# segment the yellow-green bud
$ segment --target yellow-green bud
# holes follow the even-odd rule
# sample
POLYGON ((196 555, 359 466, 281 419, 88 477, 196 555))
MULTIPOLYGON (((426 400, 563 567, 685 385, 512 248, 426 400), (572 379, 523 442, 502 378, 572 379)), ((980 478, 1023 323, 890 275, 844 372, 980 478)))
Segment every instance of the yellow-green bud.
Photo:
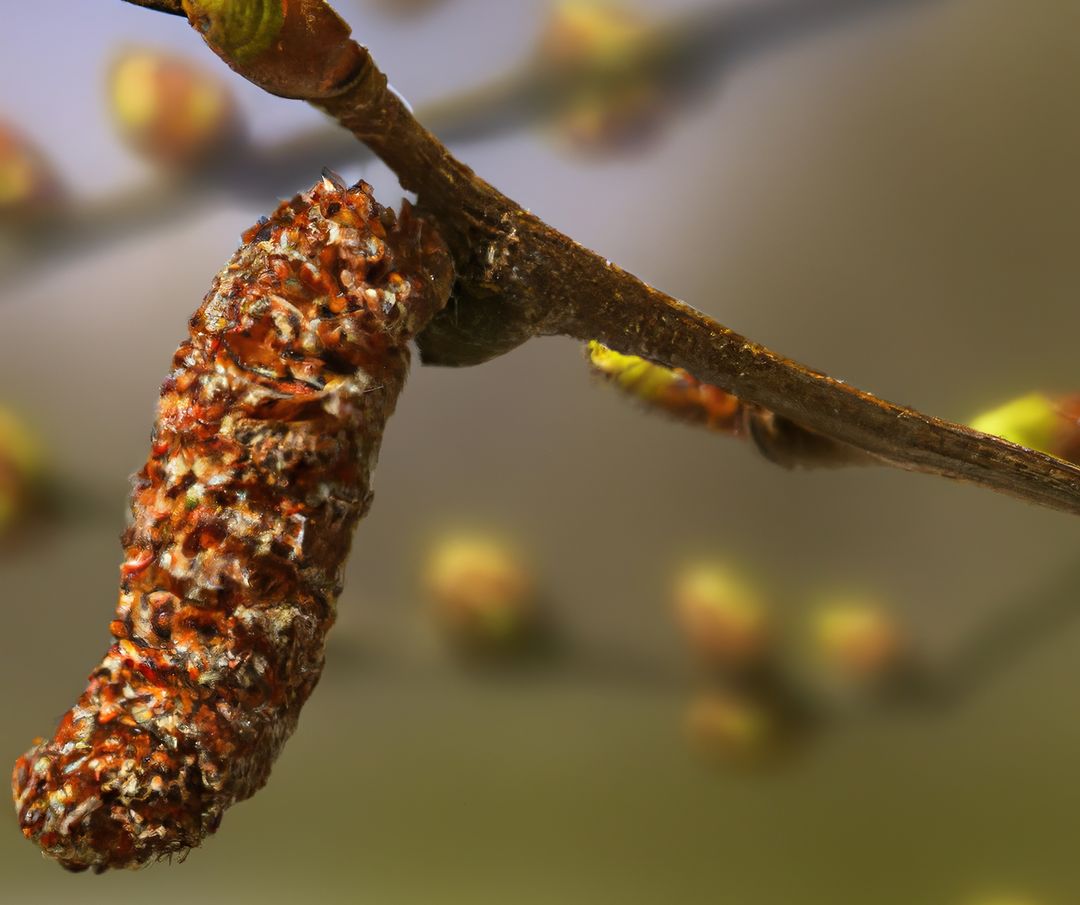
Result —
POLYGON ((198 163, 240 131, 236 108, 229 91, 220 80, 182 58, 146 49, 132 49, 119 56, 111 69, 108 88, 109 106, 121 136, 137 152, 156 163, 171 167, 186 167, 198 163))
POLYGON ((1061 426, 1061 413, 1059 403, 1040 393, 1031 393, 986 412, 969 422, 972 429, 1003 438, 1019 445, 1053 454, 1061 426))
POLYGON ((552 75, 574 74, 574 88, 563 104, 555 123, 557 134, 576 150, 592 152, 630 143, 651 131, 665 113, 664 92, 651 74, 634 65, 635 55, 642 53, 652 39, 646 22, 623 6, 602 0, 563 0, 557 6, 540 43, 535 66, 552 75))
POLYGON ((53 169, 47 161, 43 153, 24 136, 6 123, 0 122, 0 217, 5 219, 42 214, 63 198, 63 192, 53 169))
POLYGON ((11 411, 0 407, 0 535, 7 533, 25 515, 36 495, 42 476, 42 453, 39 443, 25 423, 11 411))
POLYGON ((725 566, 700 564, 686 568, 675 578, 674 601, 677 617, 689 647, 707 664, 728 671, 741 671, 761 665, 771 653, 772 629, 762 597, 756 589, 733 570, 725 566))
POLYGON ((863 681, 879 681, 893 674, 902 663, 906 652, 906 644, 902 631, 889 613, 876 603, 855 599, 827 603, 816 612, 814 622, 816 642, 823 660, 836 672, 848 678, 863 681))
POLYGON ((222 56, 241 64, 249 62, 271 47, 281 33, 285 22, 285 0, 183 0, 184 9, 190 20, 198 25, 206 40, 222 56))
POLYGON ((463 535, 451 535, 442 540, 431 553, 426 570, 426 586, 434 601, 436 619, 451 642, 462 648, 476 651, 514 648, 524 641, 534 624, 533 580, 522 560, 509 546, 494 538, 463 535))

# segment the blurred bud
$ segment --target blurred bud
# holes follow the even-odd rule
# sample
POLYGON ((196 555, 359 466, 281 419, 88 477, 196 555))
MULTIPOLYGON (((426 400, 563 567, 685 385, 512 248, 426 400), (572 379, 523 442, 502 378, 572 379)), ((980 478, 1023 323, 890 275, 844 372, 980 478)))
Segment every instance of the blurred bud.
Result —
POLYGON ((117 58, 110 71, 108 88, 109 104, 115 122, 125 142, 135 151, 155 164, 176 169, 188 168, 201 162, 239 136, 241 131, 239 116, 234 102, 223 82, 182 58, 146 49, 133 49, 124 52, 117 58))
POLYGON ((17 527, 31 514, 40 498, 43 473, 43 458, 39 444, 25 423, 11 411, 0 407, 0 537, 11 536, 17 527))
POLYGON ((781 698, 724 688, 705 692, 692 701, 686 712, 685 725, 689 742, 700 755, 713 762, 751 768, 775 765, 794 754, 805 739, 810 724, 795 710, 786 706, 781 698))
POLYGON ((620 5, 602 0, 562 0, 556 5, 539 46, 536 65, 554 76, 573 76, 574 82, 570 96, 563 106, 556 124, 557 132, 574 148, 584 151, 603 151, 628 144, 654 131, 664 112, 664 93, 646 67, 638 65, 653 39, 647 24, 620 5))
POLYGON ((560 0, 555 5, 540 44, 543 57, 560 65, 600 64, 619 65, 629 53, 636 49, 648 32, 648 28, 638 16, 619 3, 608 0, 560 0))
POLYGON ((1004 438, 1014 443, 1080 464, 1080 395, 1049 397, 1040 393, 1033 393, 1014 400, 980 415, 970 422, 972 429, 1004 438))
POLYGON ((54 171, 41 151, 11 125, 0 122, 0 220, 33 217, 47 213, 62 201, 64 192, 54 171))
POLYGON ((690 740, 698 750, 707 755, 744 762, 753 762, 768 754, 775 742, 776 727, 768 711, 751 700, 723 691, 707 693, 694 700, 687 711, 686 722, 690 740))
POLYGON ((837 673, 847 678, 869 683, 882 682, 896 675, 906 663, 907 647, 901 630, 889 613, 875 604, 855 600, 830 603, 820 608, 815 617, 816 640, 823 659, 837 673))
POLYGON ((529 640, 536 625, 533 580, 520 558, 504 544, 494 538, 451 536, 442 541, 432 553, 426 571, 426 585, 434 600, 438 622, 452 643, 463 651, 477 653, 507 651, 519 648, 529 640))
POLYGON ((619 353, 593 340, 587 347, 590 364, 595 372, 607 378, 624 392, 649 406, 686 421, 701 424, 713 430, 734 434, 741 428, 743 408, 738 399, 715 386, 701 382, 683 370, 666 367, 636 356, 619 353))
POLYGON ((674 601, 678 619, 689 646, 706 664, 730 672, 741 672, 765 665, 772 651, 772 630, 765 606, 758 592, 730 569, 715 565, 696 565, 685 569, 675 578, 674 601))

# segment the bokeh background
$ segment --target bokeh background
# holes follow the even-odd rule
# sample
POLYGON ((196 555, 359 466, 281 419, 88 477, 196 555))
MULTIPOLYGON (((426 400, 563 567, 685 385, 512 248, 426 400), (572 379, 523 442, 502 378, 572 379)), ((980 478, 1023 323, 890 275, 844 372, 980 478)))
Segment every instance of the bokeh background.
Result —
MULTIPOLYGON (((1080 646, 1076 521, 971 488, 879 468, 787 473, 760 460, 746 445, 645 414, 591 377, 576 343, 548 338, 470 371, 416 368, 383 447, 374 508, 358 533, 323 678, 266 790, 227 813, 221 832, 185 862, 132 874, 69 875, 39 856, 9 819, 0 834, 0 900, 13 903, 114 902, 568 903, 806 905, 979 905, 991 902, 1066 905, 1080 900, 1077 854, 1080 646), (764 590, 799 676, 817 682, 810 627, 821 600, 842 590, 882 601, 935 677, 948 676, 983 637, 997 640, 948 706, 845 704, 797 753, 764 770, 702 757, 686 739, 686 706, 708 684, 689 656, 671 610, 672 583, 683 563, 698 556, 736 563, 764 590), (421 577, 433 543, 463 529, 497 535, 522 551, 562 647, 522 667, 470 668, 440 638, 421 577)), ((660 119, 643 141, 583 147, 558 122, 534 122, 453 146, 484 177, 576 239, 760 342, 884 397, 958 420, 1027 390, 1076 391, 1080 120, 1080 10, 1071 0, 923 0, 760 47, 660 119)), ((44 0, 7 9, 0 32, 0 117, 43 149, 80 213, 80 233, 23 218, 4 226, 0 278, 0 401, 36 431, 48 470, 49 513, 10 527, 1 550, 0 749, 11 762, 71 704, 108 641, 129 476, 144 459, 158 386, 189 317, 244 229, 276 201, 312 184, 324 162, 372 183, 387 204, 402 195, 391 175, 362 154, 341 161, 315 141, 309 167, 260 182, 165 174, 124 147, 111 123, 105 84, 114 55, 132 45, 182 55, 228 84, 255 147, 317 130, 321 117, 301 104, 269 97, 229 74, 181 21, 113 1, 44 0), (153 192, 164 192, 155 216, 123 222, 153 192)), ((405 14, 400 3, 336 2, 401 93, 418 107, 494 81, 529 57, 553 12, 548 0, 443 0, 405 14)), ((624 3, 649 23, 703 9, 709 0, 624 3)))

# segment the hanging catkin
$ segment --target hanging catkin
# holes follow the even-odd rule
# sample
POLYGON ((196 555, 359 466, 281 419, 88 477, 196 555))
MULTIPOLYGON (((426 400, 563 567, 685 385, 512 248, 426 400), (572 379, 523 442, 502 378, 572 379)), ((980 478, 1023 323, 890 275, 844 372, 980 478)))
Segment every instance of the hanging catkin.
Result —
POLYGON ((182 854, 218 828, 224 809, 260 789, 319 677, 354 527, 371 501, 370 481, 384 427, 406 378, 409 341, 446 302, 453 273, 445 247, 431 226, 406 209, 399 219, 376 203, 367 184, 348 188, 329 173, 312 191, 296 197, 243 235, 244 244, 214 281, 162 388, 150 458, 135 480, 118 607, 110 628, 116 640, 50 741, 41 740, 14 766, 13 790, 22 832, 70 869, 134 867, 164 856, 182 854))

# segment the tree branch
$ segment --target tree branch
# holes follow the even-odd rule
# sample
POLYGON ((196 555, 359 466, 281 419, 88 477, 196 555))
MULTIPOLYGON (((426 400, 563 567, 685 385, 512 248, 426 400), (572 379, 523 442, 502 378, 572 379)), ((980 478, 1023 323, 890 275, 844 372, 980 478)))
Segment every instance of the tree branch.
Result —
MULTIPOLYGON (((238 59, 226 35, 207 0, 184 0, 190 19, 221 57, 239 73, 270 92, 306 99, 330 114, 368 146, 397 174, 403 187, 417 192, 420 206, 439 221, 458 267, 457 324, 444 317, 421 340, 426 359, 457 364, 483 361, 538 335, 561 334, 584 340, 597 339, 612 348, 674 366, 824 436, 849 445, 895 467, 961 480, 1061 511, 1080 514, 1080 469, 1060 460, 882 400, 775 354, 645 283, 558 232, 475 175, 415 119, 366 50, 348 38, 348 28, 319 0, 290 4, 283 30, 257 52, 238 59), (290 29, 287 16, 317 15, 330 24, 324 31, 290 29)), ((256 8, 269 0, 243 0, 256 8)))
POLYGON ((181 0, 126 0, 126 2, 149 9, 156 11, 179 16, 186 16, 183 9, 181 0))
MULTIPOLYGON (((541 53, 487 83, 423 105, 416 116, 446 144, 477 142, 561 114, 588 88, 616 90, 628 81, 644 80, 657 86, 667 105, 665 116, 692 102, 733 68, 798 38, 871 12, 914 4, 916 0, 747 0, 663 19, 642 32, 638 40, 615 60, 583 60, 577 65, 555 65, 541 53)), ((226 193, 243 198, 287 193, 288 187, 308 182, 312 171, 327 166, 336 170, 359 162, 368 152, 331 121, 268 144, 229 143, 193 172, 176 174, 90 202, 74 199, 33 223, 0 224, 0 264, 9 287, 46 264, 80 254, 186 216, 193 216, 226 193)), ((127 0, 134 4, 165 13, 184 15, 180 0, 127 0)))

